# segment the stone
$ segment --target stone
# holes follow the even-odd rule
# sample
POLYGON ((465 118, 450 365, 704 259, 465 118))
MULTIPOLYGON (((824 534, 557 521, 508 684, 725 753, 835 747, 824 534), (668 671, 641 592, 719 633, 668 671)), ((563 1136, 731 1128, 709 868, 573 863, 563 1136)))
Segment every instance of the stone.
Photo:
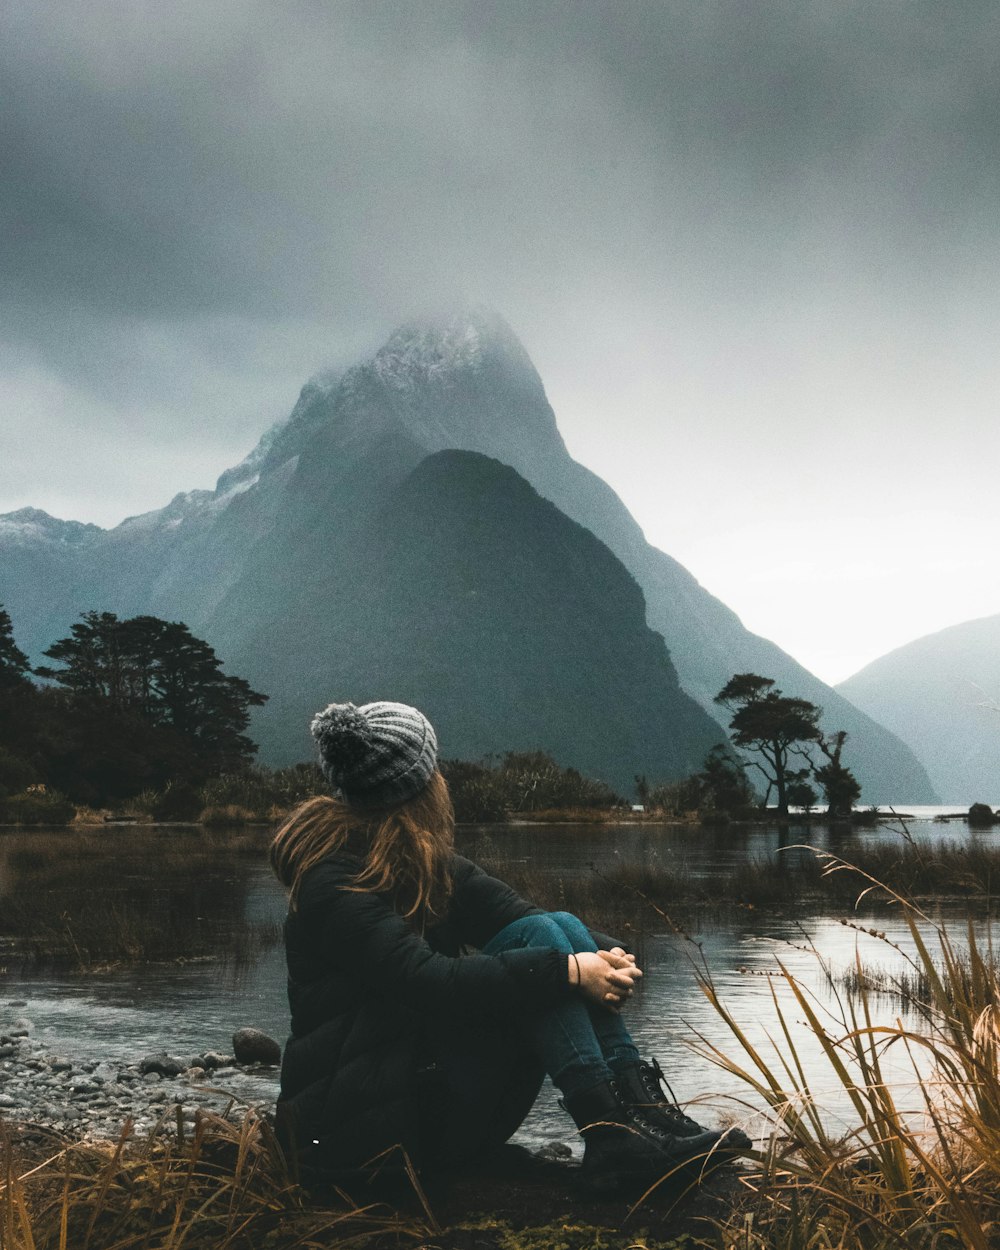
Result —
POLYGON ((53 1072, 68 1072, 72 1070, 73 1066, 70 1060, 60 1056, 51 1056, 48 1061, 49 1066, 53 1072))
POLYGON ((165 1052, 158 1053, 145 1056, 138 1064, 138 1071, 142 1074, 156 1073, 162 1076, 174 1077, 183 1072, 186 1065, 181 1061, 170 1056, 165 1052))
POLYGON ((259 1029, 246 1027, 236 1031, 233 1036, 233 1049, 236 1062, 243 1065, 257 1063, 276 1065, 281 1061, 281 1048, 279 1043, 259 1029))

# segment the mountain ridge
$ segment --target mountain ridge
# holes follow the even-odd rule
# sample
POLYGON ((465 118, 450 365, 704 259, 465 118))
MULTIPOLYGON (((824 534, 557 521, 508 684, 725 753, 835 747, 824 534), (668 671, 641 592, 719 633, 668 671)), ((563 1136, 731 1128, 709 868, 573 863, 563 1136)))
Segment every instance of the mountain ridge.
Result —
MULTIPOLYGON (((814 677, 773 644, 746 631, 734 612, 707 592, 675 559, 651 546, 619 497, 601 478, 569 457, 539 375, 516 335, 499 314, 476 307, 442 318, 409 323, 392 334, 374 356, 327 380, 306 383, 288 420, 268 431, 244 461, 220 476, 216 491, 176 496, 167 508, 131 519, 91 545, 86 584, 109 610, 180 615, 227 654, 217 630, 234 614, 223 606, 262 562, 280 579, 272 551, 280 549, 290 524, 309 525, 308 510, 331 498, 331 486, 355 463, 376 464, 372 450, 383 446, 393 471, 382 486, 390 490, 427 455, 451 449, 477 452, 511 466, 568 517, 596 535, 620 559, 644 591, 648 624, 664 637, 683 686, 712 717, 717 714, 711 699, 735 671, 756 671, 775 679, 787 694, 798 694, 824 707, 827 728, 849 730, 845 758, 864 784, 866 801, 933 802, 934 792, 919 762, 899 740, 814 677)), ((22 644, 29 650, 46 643, 32 621, 22 644)))
POLYGON ((1000 614, 972 619, 916 639, 881 656, 838 685, 838 689, 889 726, 925 759, 931 779, 944 802, 968 805, 975 801, 1000 804, 1000 614))

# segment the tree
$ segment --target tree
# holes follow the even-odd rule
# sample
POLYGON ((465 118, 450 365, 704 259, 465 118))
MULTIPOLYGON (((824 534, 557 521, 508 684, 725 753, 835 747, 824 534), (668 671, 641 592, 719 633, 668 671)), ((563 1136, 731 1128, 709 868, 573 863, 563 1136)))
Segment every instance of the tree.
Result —
POLYGON ((814 806, 818 797, 816 790, 808 783, 809 769, 807 768, 789 775, 786 793, 789 803, 797 807, 802 807, 808 814, 814 806))
POLYGON ((27 684, 30 671, 30 664, 26 655, 17 646, 14 640, 12 622, 9 614, 0 604, 0 692, 8 691, 12 688, 27 684))
POLYGON ((221 672, 222 664, 209 644, 195 637, 184 624, 144 615, 122 621, 113 613, 88 612, 71 627, 70 635, 54 643, 44 654, 63 667, 39 667, 36 672, 58 685, 63 697, 53 705, 63 713, 62 739, 55 751, 55 767, 67 792, 95 802, 126 796, 146 787, 160 788, 169 783, 191 785, 247 765, 257 750, 245 733, 252 707, 262 705, 268 697, 251 689, 244 679, 221 672))
POLYGON ((849 818, 854 804, 861 796, 861 787, 854 775, 841 761, 841 752, 848 736, 846 731, 840 730, 829 738, 822 734, 817 737, 816 744, 827 760, 825 764, 814 768, 814 777, 823 789, 830 818, 849 818))
POLYGON ((741 673, 733 676, 715 698, 715 702, 726 707, 732 714, 729 726, 735 746, 754 753, 749 761, 767 780, 766 803, 774 791, 779 814, 787 816, 789 803, 787 789, 795 771, 791 766, 792 759, 802 760, 811 768, 812 762, 806 744, 817 742, 820 732, 817 723, 822 710, 807 700, 783 695, 772 680, 753 673, 741 673))
POLYGON ((21 792, 39 778, 38 759, 39 693, 30 678, 31 669, 28 658, 15 643, 11 617, 0 604, 0 796, 21 792))
POLYGON ((753 805, 756 797, 743 767, 725 746, 720 744, 712 748, 704 761, 701 772, 695 775, 703 788, 706 802, 701 805, 716 811, 730 814, 737 813, 753 805))

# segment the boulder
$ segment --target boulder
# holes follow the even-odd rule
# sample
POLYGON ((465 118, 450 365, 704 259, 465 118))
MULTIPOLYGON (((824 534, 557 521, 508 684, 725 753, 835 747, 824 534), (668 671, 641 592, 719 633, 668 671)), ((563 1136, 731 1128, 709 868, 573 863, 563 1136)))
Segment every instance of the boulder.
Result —
POLYGON ((232 1057, 216 1051, 206 1051, 203 1055, 199 1057, 199 1065, 209 1071, 222 1067, 227 1066, 232 1063, 232 1057))
POLYGON ((165 1052, 160 1052, 148 1055, 141 1059, 138 1065, 139 1072, 144 1075, 155 1073, 161 1076, 174 1077, 184 1071, 186 1064, 179 1060, 170 1056, 165 1052))
POLYGON ((987 827, 997 823, 997 818, 992 809, 985 803, 972 803, 968 813, 967 819, 970 826, 981 827, 987 827))
POLYGON ((261 1063, 271 1065, 279 1065, 281 1057, 281 1048, 279 1043, 259 1029, 246 1027, 236 1031, 233 1036, 233 1049, 236 1061, 240 1064, 261 1063))

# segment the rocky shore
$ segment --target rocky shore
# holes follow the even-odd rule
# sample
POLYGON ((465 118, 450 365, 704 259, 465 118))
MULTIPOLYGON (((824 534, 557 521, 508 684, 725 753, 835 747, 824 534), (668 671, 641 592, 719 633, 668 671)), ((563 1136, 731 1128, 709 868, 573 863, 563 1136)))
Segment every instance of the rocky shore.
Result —
MULTIPOLYGON (((178 1106, 183 1120, 192 1123, 198 1109, 224 1113, 232 1107, 272 1110, 278 1089, 280 1045, 256 1028, 239 1029, 233 1036, 233 1054, 210 1050, 194 1055, 170 1055, 165 1052, 137 1055, 133 1062, 84 1060, 53 1048, 50 1040, 37 1040, 29 1014, 23 1014, 0 1031, 0 1118, 28 1122, 85 1139, 116 1138, 128 1120, 137 1134, 150 1132, 166 1114, 175 1126, 178 1106)), ((9 1003, 8 1008, 27 1008, 27 1003, 9 1003)))

